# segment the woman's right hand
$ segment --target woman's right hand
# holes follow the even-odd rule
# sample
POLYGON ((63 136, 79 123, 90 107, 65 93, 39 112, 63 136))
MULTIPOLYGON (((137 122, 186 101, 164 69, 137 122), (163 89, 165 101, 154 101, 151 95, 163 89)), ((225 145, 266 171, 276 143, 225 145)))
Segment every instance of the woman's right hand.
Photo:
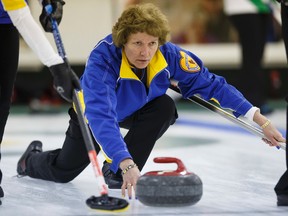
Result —
POLYGON ((136 184, 140 176, 140 172, 137 166, 132 159, 125 159, 120 163, 120 167, 122 171, 123 183, 121 188, 122 192, 122 196, 125 197, 126 195, 126 190, 127 188, 127 193, 130 200, 132 197, 133 191, 133 189, 135 194, 136 188, 136 184))

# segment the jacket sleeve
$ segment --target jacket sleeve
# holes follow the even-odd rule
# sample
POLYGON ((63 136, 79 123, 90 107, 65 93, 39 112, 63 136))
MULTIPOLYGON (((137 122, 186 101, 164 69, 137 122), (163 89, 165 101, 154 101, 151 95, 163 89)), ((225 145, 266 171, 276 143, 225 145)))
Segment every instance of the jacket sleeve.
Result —
POLYGON ((86 68, 82 77, 81 80, 83 91, 85 106, 85 114, 94 137, 96 141, 100 146, 103 151, 104 155, 108 161, 112 162, 110 169, 115 172, 116 172, 121 161, 126 158, 131 158, 121 133, 117 120, 116 108, 117 104, 115 88, 116 88, 117 75, 115 74, 110 66, 114 64, 111 62, 105 62, 104 58, 92 52, 86 65, 86 68))
POLYGON ((196 94, 206 100, 210 100, 212 99, 218 102, 221 107, 232 110, 235 116, 238 117, 241 115, 245 115, 250 108, 252 108, 252 104, 233 86, 227 83, 224 77, 215 74, 209 71, 198 57, 192 53, 179 47, 175 45, 171 45, 173 51, 167 55, 168 60, 170 63, 171 77, 178 81, 178 85, 184 98, 190 97, 196 94))

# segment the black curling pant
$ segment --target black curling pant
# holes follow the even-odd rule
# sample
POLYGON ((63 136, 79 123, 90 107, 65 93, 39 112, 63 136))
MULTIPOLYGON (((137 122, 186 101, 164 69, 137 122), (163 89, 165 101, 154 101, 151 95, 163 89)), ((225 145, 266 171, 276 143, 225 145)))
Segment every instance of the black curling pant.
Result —
MULTIPOLYGON (((287 168, 286 170, 279 180, 274 189, 277 195, 279 195, 283 194, 288 195, 288 150, 286 146, 286 166, 287 168)), ((287 140, 288 134, 288 95, 286 98, 287 103, 286 120, 286 139, 287 140)), ((288 144, 288 142, 286 141, 286 145, 288 144)))
MULTIPOLYGON (((9 113, 10 108, 11 104, 11 99, 18 66, 19 50, 19 35, 17 29, 11 24, 0 24, 0 148, 4 132, 4 131, 9 113)), ((1 186, 2 173, 0 169, 0 184, 1 186)), ((0 150, 0 161, 1 159, 1 148, 0 150)))
MULTIPOLYGON (((140 170, 143 168, 153 148, 155 143, 175 121, 178 116, 174 101, 168 95, 163 95, 146 104, 146 105, 136 112, 123 122, 119 123, 120 127, 125 128, 129 130, 124 138, 130 153, 134 161, 138 166, 140 170)), ((84 142, 78 122, 77 117, 73 109, 69 109, 70 118, 69 125, 66 136, 62 149, 58 149, 36 154, 32 154, 27 160, 26 164, 28 176, 41 179, 65 183, 71 181, 81 173, 87 166, 90 163, 84 142)), ((100 150, 96 142, 94 143, 97 154, 100 150)))

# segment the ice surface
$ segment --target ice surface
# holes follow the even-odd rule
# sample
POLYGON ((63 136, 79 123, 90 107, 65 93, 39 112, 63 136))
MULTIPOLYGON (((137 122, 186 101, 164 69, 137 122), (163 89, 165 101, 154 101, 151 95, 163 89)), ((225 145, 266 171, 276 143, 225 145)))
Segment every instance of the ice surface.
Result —
MULTIPOLYGON (((124 212, 104 212, 92 210, 85 204, 86 199, 93 195, 98 196, 96 178, 90 165, 72 182, 63 184, 33 179, 28 177, 18 178, 16 174, 16 164, 21 155, 31 141, 37 139, 42 141, 44 150, 61 147, 68 123, 68 115, 64 114, 46 115, 10 115, 2 147, 2 160, 0 165, 4 175, 2 184, 5 194, 0 211, 1 216, 61 215, 117 215, 134 216, 163 215, 167 216, 176 215, 180 216, 189 215, 246 215, 287 215, 288 207, 277 207, 275 194, 273 188, 285 169, 285 151, 266 146, 261 139, 249 133, 219 116, 208 111, 201 111, 185 112, 181 111, 178 123, 169 128, 167 132, 158 142, 146 165, 142 171, 142 175, 147 171, 175 169, 176 164, 157 164, 153 162, 153 157, 176 157, 182 160, 188 170, 197 174, 203 182, 203 195, 200 201, 194 205, 185 207, 149 207, 144 205, 137 199, 128 200, 130 204, 128 210, 124 212)), ((285 110, 277 110, 269 117, 284 134, 285 124, 285 110)), ((120 190, 109 190, 109 196, 121 197, 120 190)), ((104 158, 100 153, 98 158, 101 163, 104 158)))

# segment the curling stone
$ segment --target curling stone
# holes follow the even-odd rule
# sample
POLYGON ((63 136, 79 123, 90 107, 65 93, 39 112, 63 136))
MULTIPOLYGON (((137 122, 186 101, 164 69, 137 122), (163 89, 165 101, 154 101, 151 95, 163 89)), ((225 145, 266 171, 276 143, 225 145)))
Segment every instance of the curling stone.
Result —
POLYGON ((139 201, 146 205, 151 206, 165 207, 182 206, 186 206, 195 204, 201 199, 203 191, 202 180, 194 173, 188 172, 185 167, 182 161, 179 159, 171 157, 158 157, 153 159, 155 163, 176 163, 178 167, 176 171, 154 171, 148 172, 141 176, 138 181, 136 187, 136 195, 139 201))

